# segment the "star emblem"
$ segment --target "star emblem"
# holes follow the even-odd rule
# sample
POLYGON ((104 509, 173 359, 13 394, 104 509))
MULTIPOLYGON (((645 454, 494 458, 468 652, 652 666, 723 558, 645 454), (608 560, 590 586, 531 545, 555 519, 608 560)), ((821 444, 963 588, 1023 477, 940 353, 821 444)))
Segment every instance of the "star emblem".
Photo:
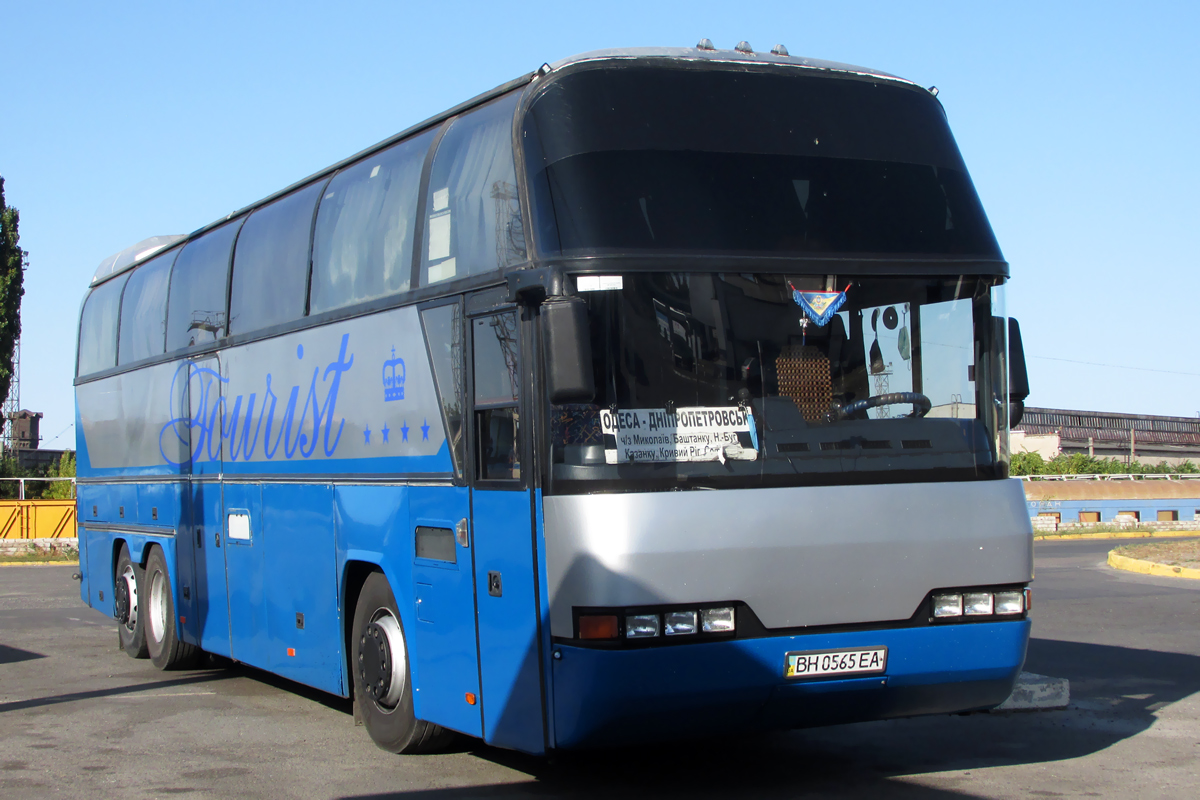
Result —
POLYGON ((370 444, 371 431, 368 425, 364 430, 365 444, 370 444))
POLYGON ((422 434, 422 439, 426 441, 429 439, 429 433, 430 427, 427 422, 427 420, 423 420, 423 425, 421 426, 422 434))
POLYGON ((402 441, 407 443, 409 428, 405 420, 402 424, 402 426, 400 429, 402 436, 402 441))
POLYGON ((385 423, 381 430, 382 438, 383 443, 389 443, 389 434, 390 430, 387 426, 385 421, 385 423))

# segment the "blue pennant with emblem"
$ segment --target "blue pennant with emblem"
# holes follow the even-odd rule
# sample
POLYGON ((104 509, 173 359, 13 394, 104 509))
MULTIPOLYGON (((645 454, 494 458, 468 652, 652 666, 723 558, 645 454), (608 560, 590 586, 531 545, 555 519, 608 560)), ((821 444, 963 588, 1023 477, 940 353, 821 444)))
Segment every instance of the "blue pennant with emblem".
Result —
POLYGON ((843 305, 846 299, 846 293, 852 284, 847 284, 846 288, 841 291, 799 291, 789 282, 795 303, 802 309, 807 317, 818 326, 825 326, 843 305))

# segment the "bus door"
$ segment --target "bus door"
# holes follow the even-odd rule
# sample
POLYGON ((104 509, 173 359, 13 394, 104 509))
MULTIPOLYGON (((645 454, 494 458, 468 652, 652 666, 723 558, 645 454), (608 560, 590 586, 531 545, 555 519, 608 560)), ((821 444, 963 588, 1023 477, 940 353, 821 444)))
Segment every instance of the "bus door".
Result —
POLYGON ((230 626, 225 557, 225 540, 221 483, 222 461, 221 441, 222 409, 219 358, 213 357, 190 363, 188 385, 191 461, 191 513, 190 540, 193 553, 196 616, 199 643, 202 650, 221 655, 230 655, 230 626))
POLYGON ((534 753, 544 752, 543 716, 538 649, 538 610, 535 591, 536 564, 530 479, 528 416, 523 413, 522 390, 522 322, 517 310, 511 309, 468 318, 472 348, 470 449, 473 454, 471 500, 484 732, 487 743, 534 753))

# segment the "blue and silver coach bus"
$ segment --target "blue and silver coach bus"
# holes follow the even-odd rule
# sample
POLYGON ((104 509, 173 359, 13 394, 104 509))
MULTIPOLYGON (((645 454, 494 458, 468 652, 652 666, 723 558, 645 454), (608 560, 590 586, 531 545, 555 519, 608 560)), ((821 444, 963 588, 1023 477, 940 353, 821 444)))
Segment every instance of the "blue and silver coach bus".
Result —
POLYGON ((1020 484, 1007 478, 1009 413, 1025 392, 1002 301, 1008 270, 934 92, 878 71, 772 53, 718 50, 701 48, 606 51, 570 58, 499 87, 187 236, 150 239, 101 263, 82 307, 76 377, 82 599, 117 620, 122 649, 171 670, 211 652, 347 698, 379 746, 399 753, 433 750, 455 731, 528 753, 751 729, 775 729, 989 708, 1005 700, 1024 662, 1032 533, 1020 484))

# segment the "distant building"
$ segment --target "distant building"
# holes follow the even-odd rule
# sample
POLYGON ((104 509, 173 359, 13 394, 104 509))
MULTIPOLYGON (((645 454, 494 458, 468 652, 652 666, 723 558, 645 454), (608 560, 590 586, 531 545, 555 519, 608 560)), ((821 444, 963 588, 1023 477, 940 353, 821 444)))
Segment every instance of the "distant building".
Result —
POLYGON ((11 426, 11 451, 4 456, 14 458, 19 469, 28 470, 51 466, 59 460, 65 450, 40 449, 40 422, 44 415, 40 412, 22 410, 10 414, 6 424, 11 426))
POLYGON ((1027 407, 1020 424, 1013 429, 1010 441, 1011 453, 1036 452, 1047 460, 1061 454, 1085 453, 1098 458, 1115 458, 1128 463, 1132 460, 1150 464, 1167 463, 1174 466, 1190 459, 1200 467, 1200 418, 1125 414, 1027 407))

